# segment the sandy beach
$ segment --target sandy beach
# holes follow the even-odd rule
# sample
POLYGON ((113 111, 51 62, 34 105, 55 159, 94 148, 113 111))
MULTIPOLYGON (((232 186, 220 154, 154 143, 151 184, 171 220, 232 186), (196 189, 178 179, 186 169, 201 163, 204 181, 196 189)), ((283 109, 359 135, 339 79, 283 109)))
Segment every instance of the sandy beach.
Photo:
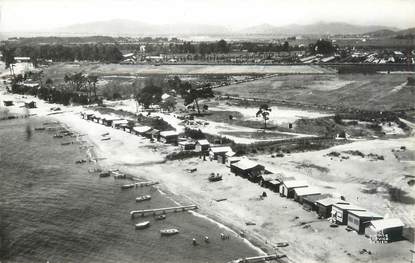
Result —
MULTIPOLYGON (((152 143, 147 139, 92 122, 81 119, 80 114, 82 107, 70 107, 48 104, 31 97, 2 93, 2 100, 36 101, 38 108, 29 110, 31 115, 48 116, 61 122, 80 134, 85 134, 84 139, 88 141, 97 157, 98 165, 106 169, 115 168, 132 175, 160 182, 160 190, 165 192, 180 204, 197 204, 200 209, 196 212, 219 222, 235 231, 235 235, 243 231, 248 240, 268 253, 276 252, 282 254, 286 254, 290 262, 410 262, 409 248, 414 247, 407 241, 394 242, 386 245, 370 243, 368 239, 353 232, 346 232, 344 226, 330 229, 328 220, 318 219, 314 212, 307 212, 297 203, 232 174, 227 166, 218 163, 194 158, 178 161, 166 161, 164 157, 177 148, 157 142, 152 143), (210 183, 207 178, 211 172, 219 173, 224 176, 222 182, 210 183), (61 110, 50 116, 50 107, 60 106, 61 110), (289 246, 277 249, 276 243, 287 242, 289 246), (101 141, 103 133, 109 133, 110 141, 101 141), (264 190, 269 196, 263 199, 258 198, 264 190), (187 168, 198 168, 195 173, 187 173, 187 168), (371 254, 360 254, 361 249, 371 250, 371 254), (214 200, 223 199, 220 203, 214 200), (247 225, 247 221, 254 224, 247 225)), ((403 176, 414 172, 414 161, 401 162, 395 158, 391 150, 404 145, 411 151, 415 150, 413 137, 399 139, 362 141, 339 146, 321 151, 290 154, 284 158, 276 159, 269 156, 258 156, 254 158, 272 171, 285 173, 285 175, 307 180, 310 184, 320 187, 325 193, 337 193, 346 196, 347 200, 389 217, 400 217, 407 225, 414 226, 413 203, 391 203, 381 188, 376 194, 368 194, 361 191, 362 186, 378 182, 388 182, 392 185, 403 189, 411 198, 415 198, 413 191, 404 181, 403 176), (342 152, 357 149, 369 153, 385 155, 385 161, 373 161, 368 159, 352 156, 347 160, 331 159, 325 155, 332 151, 342 152), (365 176, 361 178, 361 171, 365 171, 365 176)), ((18 109, 17 105, 10 108, 11 111, 18 109)))

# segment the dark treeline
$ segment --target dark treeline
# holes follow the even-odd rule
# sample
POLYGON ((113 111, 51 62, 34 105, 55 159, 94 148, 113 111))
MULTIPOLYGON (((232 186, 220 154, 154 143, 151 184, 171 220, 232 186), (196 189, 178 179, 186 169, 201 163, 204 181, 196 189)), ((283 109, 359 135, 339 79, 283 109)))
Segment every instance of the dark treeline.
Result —
POLYGON ((122 58, 122 54, 116 45, 91 44, 67 45, 55 44, 57 45, 30 45, 8 46, 3 46, 1 49, 4 58, 7 57, 29 57, 34 60, 39 59, 58 61, 66 61, 83 60, 107 62, 119 62, 122 58))
POLYGON ((40 70, 39 72, 29 72, 23 75, 19 74, 12 79, 11 87, 9 91, 13 93, 31 95, 52 103, 57 103, 65 105, 68 105, 72 103, 86 105, 84 104, 95 103, 102 104, 102 99, 98 97, 96 84, 98 80, 97 76, 91 75, 85 75, 81 73, 77 73, 66 75, 64 79, 65 85, 60 85, 59 87, 55 87, 53 81, 49 78, 44 81, 43 74, 40 70), (27 84, 26 81, 30 81, 27 84))

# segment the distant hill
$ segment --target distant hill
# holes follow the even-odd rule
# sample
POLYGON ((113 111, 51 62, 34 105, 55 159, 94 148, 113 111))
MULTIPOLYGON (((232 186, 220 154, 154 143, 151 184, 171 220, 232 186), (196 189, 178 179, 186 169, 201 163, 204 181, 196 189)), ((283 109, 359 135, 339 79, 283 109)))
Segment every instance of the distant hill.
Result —
POLYGON ((266 24, 247 28, 238 31, 239 33, 252 34, 282 34, 287 35, 304 34, 302 35, 309 34, 321 35, 328 34, 363 34, 363 33, 381 30, 389 30, 394 29, 384 26, 380 26, 376 25, 370 26, 366 26, 354 25, 346 23, 337 23, 339 22, 331 23, 320 22, 308 25, 303 25, 293 24, 285 26, 279 27, 266 24))
POLYGON ((186 35, 191 34, 195 35, 202 34, 223 34, 229 32, 225 27, 199 24, 181 24, 159 25, 148 24, 139 21, 118 19, 116 20, 102 21, 79 24, 58 28, 52 31, 59 33, 81 34, 84 35, 88 34, 117 36, 128 35, 186 35))
POLYGON ((364 35, 367 35, 371 37, 387 37, 395 35, 396 33, 395 31, 387 29, 382 29, 384 30, 379 30, 372 32, 365 33, 364 35))
POLYGON ((395 37, 410 36, 410 35, 414 36, 415 34, 415 28, 407 28, 409 29, 399 30, 400 31, 386 29, 384 30, 380 30, 372 32, 365 33, 364 35, 367 35, 373 37, 395 37))

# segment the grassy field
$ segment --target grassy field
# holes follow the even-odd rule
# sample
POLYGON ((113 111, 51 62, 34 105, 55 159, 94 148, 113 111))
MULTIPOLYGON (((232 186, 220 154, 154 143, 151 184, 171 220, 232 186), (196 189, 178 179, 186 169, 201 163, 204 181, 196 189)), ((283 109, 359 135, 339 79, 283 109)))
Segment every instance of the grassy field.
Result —
POLYGON ((229 95, 249 98, 272 99, 282 101, 297 102, 307 104, 312 104, 351 107, 369 110, 390 110, 406 108, 414 106, 415 96, 415 87, 406 85, 407 77, 415 74, 377 74, 373 75, 353 74, 346 75, 291 75, 279 76, 267 79, 227 86, 216 89, 216 91, 224 95, 229 95))

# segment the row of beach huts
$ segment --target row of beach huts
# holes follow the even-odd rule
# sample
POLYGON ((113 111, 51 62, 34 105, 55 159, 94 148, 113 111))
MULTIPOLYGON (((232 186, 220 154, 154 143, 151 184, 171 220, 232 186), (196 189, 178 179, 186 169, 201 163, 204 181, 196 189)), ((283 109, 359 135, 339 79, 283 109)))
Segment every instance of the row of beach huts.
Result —
MULTIPOLYGON (((233 174, 240 176, 271 190, 283 197, 290 198, 302 205, 305 210, 316 212, 319 218, 329 218, 335 225, 346 225, 347 229, 356 231, 359 234, 363 234, 375 242, 390 242, 402 239, 404 226, 403 222, 398 218, 391 218, 385 219, 383 216, 345 200, 343 196, 335 197, 330 194, 324 194, 318 188, 311 186, 304 180, 297 180, 293 177, 288 177, 281 173, 276 173, 269 171, 262 165, 245 157, 235 157, 231 149, 227 152, 223 153, 224 147, 218 147, 220 151, 219 155, 210 155, 216 160, 221 163, 225 163, 233 174)), ((215 148, 211 148, 210 153, 216 152, 215 148)))
POLYGON ((115 128, 120 129, 133 134, 143 136, 152 140, 178 145, 182 151, 195 151, 208 156, 211 161, 216 161, 229 167, 231 172, 236 175, 245 178, 254 183, 259 183, 262 187, 267 188, 283 197, 290 198, 302 205, 305 210, 316 212, 319 218, 330 218, 332 222, 338 225, 347 225, 348 228, 379 242, 401 240, 404 226, 403 222, 397 218, 392 218, 386 219, 382 216, 345 200, 345 197, 334 197, 330 194, 323 194, 318 188, 311 186, 304 180, 297 180, 293 177, 288 177, 281 173, 275 173, 268 170, 262 165, 245 157, 237 156, 230 146, 211 146, 208 140, 204 139, 194 141, 180 140, 178 131, 160 131, 149 126, 133 125, 130 121, 111 115, 104 115, 94 112, 82 112, 81 115, 83 119, 91 121, 115 128))

